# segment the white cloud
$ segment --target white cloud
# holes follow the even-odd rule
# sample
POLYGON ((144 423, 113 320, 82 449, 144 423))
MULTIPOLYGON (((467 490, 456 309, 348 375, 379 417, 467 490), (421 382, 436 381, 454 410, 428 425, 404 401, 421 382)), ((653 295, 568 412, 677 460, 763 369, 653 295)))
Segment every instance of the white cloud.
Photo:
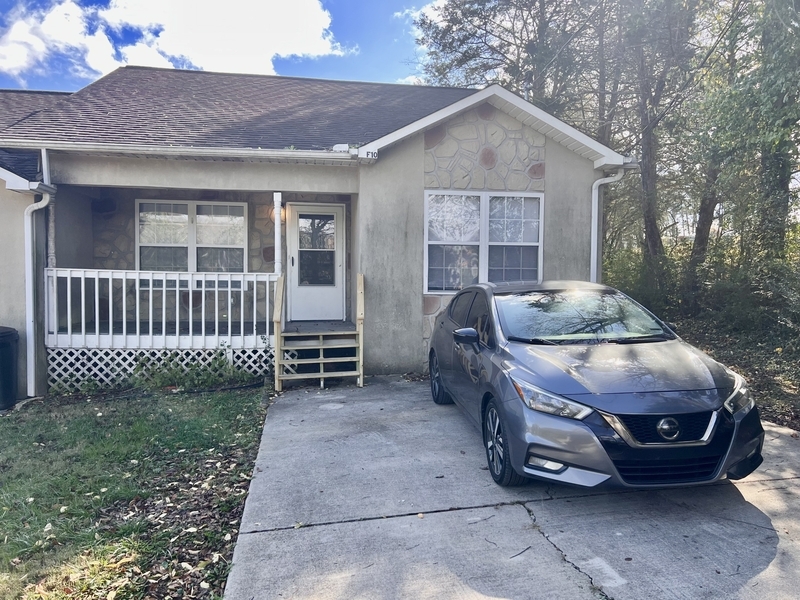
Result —
POLYGON ((221 2, 206 0, 110 0, 108 7, 82 6, 73 0, 55 0, 45 9, 19 7, 6 18, 7 27, 0 30, 0 70, 21 79, 56 54, 67 56, 73 63, 76 75, 91 77, 107 73, 123 63, 152 66, 191 65, 207 70, 273 74, 273 58, 291 56, 314 57, 345 54, 354 51, 342 48, 334 39, 330 29, 331 17, 318 0, 225 0, 221 2), (130 42, 115 47, 113 39, 124 35, 130 42))
POLYGON ((394 83, 409 85, 424 85, 425 83, 423 79, 418 75, 410 75, 403 78, 397 79, 394 83))
MULTIPOLYGON (((416 26, 414 22, 424 15, 435 22, 440 22, 440 9, 446 4, 447 0, 434 0, 418 8, 414 7, 405 9, 394 13, 392 17, 404 21, 407 28, 406 34, 416 41, 422 36, 421 30, 416 26)), ((426 60, 427 56, 428 48, 421 44, 417 43, 415 52, 416 56, 415 60, 417 73, 408 76, 396 82, 415 85, 425 84, 425 80, 422 71, 422 67, 426 60)))
POLYGON ((396 12, 392 15, 396 18, 414 20, 418 20, 423 14, 435 22, 439 21, 439 10, 446 4, 447 0, 435 0, 418 9, 416 8, 411 8, 396 12))

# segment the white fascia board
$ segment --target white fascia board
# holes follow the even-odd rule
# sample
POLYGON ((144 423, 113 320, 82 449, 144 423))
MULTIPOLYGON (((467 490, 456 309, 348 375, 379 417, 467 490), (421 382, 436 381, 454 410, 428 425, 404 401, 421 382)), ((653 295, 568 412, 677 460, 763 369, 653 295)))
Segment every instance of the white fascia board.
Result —
MULTIPOLYGON (((502 87, 495 84, 478 91, 471 95, 421 119, 359 148, 359 158, 364 162, 370 163, 376 160, 381 149, 440 123, 463 111, 495 98, 513 105, 520 113, 530 115, 538 124, 533 128, 574 151, 578 147, 582 146, 601 156, 594 161, 594 169, 600 169, 612 166, 621 166, 624 162, 624 157, 611 149, 502 87)), ((519 118, 512 113, 513 118, 519 118)))
POLYGON ((4 180, 6 189, 13 191, 24 192, 28 192, 32 190, 32 182, 12 172, 2 168, 0 168, 0 180, 4 180))
POLYGON ((161 146, 72 142, 56 142, 41 140, 0 139, 0 147, 22 149, 37 149, 45 147, 52 151, 77 152, 92 154, 145 155, 173 158, 210 158, 244 159, 278 162, 328 163, 355 163, 355 157, 348 152, 340 152, 305 150, 278 150, 272 149, 224 148, 175 146, 161 146))

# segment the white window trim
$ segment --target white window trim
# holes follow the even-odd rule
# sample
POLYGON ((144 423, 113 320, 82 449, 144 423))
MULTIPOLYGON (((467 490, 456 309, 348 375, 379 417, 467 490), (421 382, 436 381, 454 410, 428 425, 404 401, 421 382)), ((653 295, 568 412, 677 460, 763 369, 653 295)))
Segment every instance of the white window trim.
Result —
MULTIPOLYGON (((449 190, 425 190, 424 213, 424 260, 423 269, 424 293, 434 295, 456 295, 460 290, 428 290, 428 259, 429 241, 428 237, 429 225, 429 200, 432 195, 463 195, 480 197, 480 227, 479 256, 478 282, 483 283, 488 282, 488 257, 490 244, 488 239, 489 223, 489 197, 512 197, 535 198, 539 199, 539 238, 537 243, 515 243, 511 242, 495 243, 490 245, 515 246, 538 246, 538 263, 537 268, 538 282, 542 281, 544 223, 544 213, 545 209, 544 194, 540 192, 502 192, 447 189, 449 190)), ((464 242, 459 245, 477 245, 464 242)))
POLYGON ((202 244, 201 247, 233 248, 241 248, 243 252, 243 273, 248 273, 249 256, 248 251, 249 230, 248 215, 248 203, 213 201, 205 201, 158 199, 136 199, 135 204, 134 226, 135 232, 135 270, 140 271, 140 252, 139 225, 140 203, 155 203, 184 204, 188 205, 189 228, 187 244, 144 244, 148 247, 186 247, 188 251, 188 260, 187 273, 197 273, 196 215, 197 215, 196 207, 200 205, 207 205, 214 206, 219 205, 238 206, 243 208, 245 237, 243 245, 222 245, 202 244))

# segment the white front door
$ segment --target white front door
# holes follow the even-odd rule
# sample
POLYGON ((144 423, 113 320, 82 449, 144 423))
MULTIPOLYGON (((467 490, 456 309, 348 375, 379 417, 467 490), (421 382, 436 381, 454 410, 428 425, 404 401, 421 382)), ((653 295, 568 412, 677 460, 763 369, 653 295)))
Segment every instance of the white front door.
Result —
POLYGON ((345 320, 345 248, 344 205, 287 203, 288 298, 287 315, 289 321, 310 320, 345 320))

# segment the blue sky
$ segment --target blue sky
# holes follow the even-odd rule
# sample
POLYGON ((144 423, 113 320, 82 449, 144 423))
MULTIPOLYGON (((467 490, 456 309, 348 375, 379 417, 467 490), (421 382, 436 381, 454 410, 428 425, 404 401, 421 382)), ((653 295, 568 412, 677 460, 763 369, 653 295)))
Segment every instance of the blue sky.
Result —
POLYGON ((210 0, 0 0, 0 87, 75 91, 123 64, 191 68, 220 71, 386 82, 413 82, 418 73, 417 64, 422 55, 414 40, 413 16, 421 10, 430 11, 435 0, 225 0, 221 3, 210 0))

